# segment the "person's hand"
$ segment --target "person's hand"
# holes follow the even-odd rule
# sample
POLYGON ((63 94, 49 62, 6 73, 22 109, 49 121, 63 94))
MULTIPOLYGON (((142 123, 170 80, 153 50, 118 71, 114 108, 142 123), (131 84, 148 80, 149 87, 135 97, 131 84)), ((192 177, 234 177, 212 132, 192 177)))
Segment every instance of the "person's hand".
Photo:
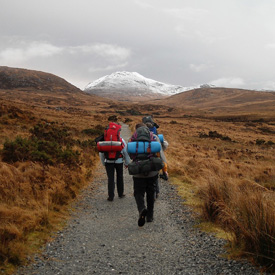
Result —
POLYGON ((168 180, 168 172, 162 172, 164 173, 160 175, 160 179, 161 178, 165 180, 168 180))
POLYGON ((128 167, 128 165, 124 165, 125 169, 129 168, 128 167))

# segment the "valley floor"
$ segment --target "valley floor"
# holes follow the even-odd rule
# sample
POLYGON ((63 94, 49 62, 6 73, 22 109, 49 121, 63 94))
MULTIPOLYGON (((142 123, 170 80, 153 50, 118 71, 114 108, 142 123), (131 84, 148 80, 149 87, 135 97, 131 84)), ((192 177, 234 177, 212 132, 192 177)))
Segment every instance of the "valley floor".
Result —
MULTIPOLYGON (((147 223, 141 228, 137 226, 138 214, 133 194, 133 185, 132 178, 125 169, 125 198, 120 199, 116 196, 113 202, 107 201, 107 177, 104 169, 101 165, 98 170, 93 183, 84 190, 82 196, 76 204, 71 217, 63 231, 57 232, 53 241, 47 245, 41 255, 35 256, 35 262, 26 267, 22 267, 17 271, 16 275, 31 274, 116 274, 261 274, 249 262, 229 260, 222 256, 226 253, 224 246, 224 241, 218 239, 211 235, 202 232, 195 228, 196 222, 192 215, 192 210, 182 204, 182 200, 176 193, 175 187, 168 182, 160 181, 161 193, 155 204, 155 220, 151 223, 147 223)), ((122 135, 126 141, 130 134, 128 126, 123 125, 122 135)))

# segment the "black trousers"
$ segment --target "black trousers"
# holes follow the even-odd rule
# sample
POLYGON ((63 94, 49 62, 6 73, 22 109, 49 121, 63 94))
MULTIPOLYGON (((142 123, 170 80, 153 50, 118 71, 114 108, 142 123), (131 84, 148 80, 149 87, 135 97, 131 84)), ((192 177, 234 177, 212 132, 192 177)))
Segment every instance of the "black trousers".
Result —
POLYGON ((115 187, 115 171, 116 173, 116 181, 118 196, 122 196, 124 192, 123 170, 123 163, 105 163, 106 173, 107 171, 108 183, 108 196, 113 199, 115 194, 114 195, 115 187))
POLYGON ((134 195, 136 202, 139 213, 140 212, 145 208, 147 208, 148 213, 147 211, 147 216, 152 218, 153 217, 154 209, 154 197, 156 185, 158 179, 158 175, 156 175, 156 176, 148 178, 141 178, 133 177, 134 185, 134 195), (145 195, 146 193, 146 197, 147 207, 145 205, 145 195))

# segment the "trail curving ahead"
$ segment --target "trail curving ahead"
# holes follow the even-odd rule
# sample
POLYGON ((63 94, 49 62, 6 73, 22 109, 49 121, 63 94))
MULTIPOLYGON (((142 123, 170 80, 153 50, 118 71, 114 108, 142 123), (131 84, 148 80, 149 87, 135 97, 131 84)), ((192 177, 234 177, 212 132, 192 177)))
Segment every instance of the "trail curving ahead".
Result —
MULTIPOLYGON (((145 224, 141 229, 137 224, 138 214, 133 194, 133 181, 126 169, 124 174, 126 198, 121 199, 116 195, 113 202, 107 201, 107 178, 104 167, 99 166, 95 179, 83 192, 81 197, 75 206, 75 210, 63 231, 58 232, 56 238, 46 246, 41 255, 37 255, 33 264, 20 268, 16 274, 25 275, 35 274, 52 275, 60 274, 64 275, 87 274, 190 274, 261 274, 252 265, 244 261, 240 262, 225 259, 221 255, 226 253, 223 248, 224 242, 194 228, 195 222, 190 209, 182 204, 182 200, 177 196, 175 188, 168 182, 160 180, 160 196, 155 204, 155 217, 154 222, 145 224)), ((131 136, 128 126, 123 124, 121 136, 126 140, 131 136)))

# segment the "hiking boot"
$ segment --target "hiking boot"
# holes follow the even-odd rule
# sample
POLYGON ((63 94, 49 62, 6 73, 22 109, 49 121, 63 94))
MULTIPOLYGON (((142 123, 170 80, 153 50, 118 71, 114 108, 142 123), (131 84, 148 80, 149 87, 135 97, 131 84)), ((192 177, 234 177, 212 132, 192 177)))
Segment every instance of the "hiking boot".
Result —
POLYGON ((113 201, 113 198, 109 197, 106 199, 109 201, 113 201))
POLYGON ((140 213, 138 221, 138 226, 142 227, 145 223, 145 218, 147 214, 147 209, 144 208, 140 213))
POLYGON ((149 222, 153 222, 154 218, 153 220, 153 217, 146 217, 146 221, 149 222))
POLYGON ((124 198, 125 196, 125 194, 123 194, 118 197, 120 198, 124 198))

